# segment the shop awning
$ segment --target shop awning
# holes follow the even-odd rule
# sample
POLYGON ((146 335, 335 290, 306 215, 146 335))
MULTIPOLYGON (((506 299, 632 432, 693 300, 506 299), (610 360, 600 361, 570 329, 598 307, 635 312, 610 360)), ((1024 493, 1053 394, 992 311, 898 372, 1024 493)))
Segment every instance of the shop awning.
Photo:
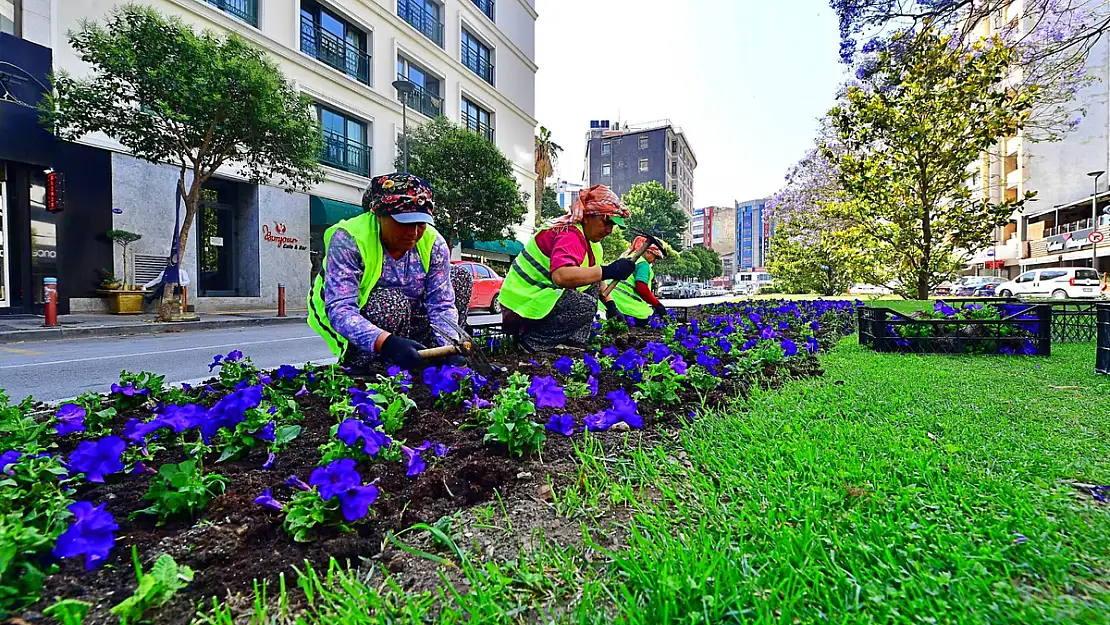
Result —
POLYGON ((524 245, 518 241, 514 240, 506 240, 489 242, 483 241, 464 240, 462 243, 462 248, 514 256, 519 254, 523 251, 524 245))
POLYGON ((343 220, 361 215, 363 211, 360 206, 310 195, 310 213, 312 226, 330 226, 343 220))

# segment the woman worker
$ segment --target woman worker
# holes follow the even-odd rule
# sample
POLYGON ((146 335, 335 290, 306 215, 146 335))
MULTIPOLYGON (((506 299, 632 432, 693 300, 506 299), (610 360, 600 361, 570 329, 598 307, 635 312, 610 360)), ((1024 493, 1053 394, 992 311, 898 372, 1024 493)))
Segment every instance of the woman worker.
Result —
MULTIPOLYGON (((637 326, 644 326, 653 313, 666 320, 668 310, 661 304, 652 291, 654 272, 651 265, 657 260, 663 257, 663 251, 655 244, 651 244, 636 262, 634 274, 626 280, 619 283, 612 292, 613 299, 621 315, 634 319, 637 326)), ((648 241, 644 237, 636 237, 626 255, 631 255, 648 241)))
POLYGON ((394 173, 373 178, 362 199, 363 215, 339 222, 324 234, 325 257, 309 298, 309 324, 322 336, 343 365, 360 374, 376 359, 415 372, 432 365, 417 353, 428 346, 447 344, 446 337, 458 338, 454 326, 466 318, 472 287, 472 277, 465 269, 449 264, 450 253, 446 242, 433 227, 434 200, 432 191, 426 182, 414 175, 394 173))
MULTIPOLYGON (((600 282, 615 279, 623 280, 632 275, 635 267, 630 259, 624 258, 602 267, 603 251, 599 242, 611 233, 614 225, 625 225, 624 219, 631 215, 628 210, 608 187, 597 185, 583 191, 571 207, 570 212, 538 232, 514 261, 503 283, 499 298, 503 308, 503 329, 528 351, 549 351, 560 345, 585 347, 589 341, 591 324, 599 308, 600 282)), ((618 314, 611 298, 606 298, 605 306, 609 316, 618 314)))

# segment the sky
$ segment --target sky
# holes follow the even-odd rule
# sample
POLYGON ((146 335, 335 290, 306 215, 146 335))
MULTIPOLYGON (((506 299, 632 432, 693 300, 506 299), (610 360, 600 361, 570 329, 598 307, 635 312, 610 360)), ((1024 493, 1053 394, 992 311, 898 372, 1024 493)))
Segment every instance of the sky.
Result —
POLYGON ((837 21, 826 0, 538 0, 536 114, 539 124, 552 130, 554 141, 564 148, 556 171, 561 180, 582 181, 585 138, 592 118, 635 123, 667 118, 684 131, 698 159, 694 187, 695 207, 732 205, 733 201, 770 197, 781 185, 787 170, 814 146, 818 119, 833 105, 836 89, 845 79, 844 67, 839 64, 837 21))

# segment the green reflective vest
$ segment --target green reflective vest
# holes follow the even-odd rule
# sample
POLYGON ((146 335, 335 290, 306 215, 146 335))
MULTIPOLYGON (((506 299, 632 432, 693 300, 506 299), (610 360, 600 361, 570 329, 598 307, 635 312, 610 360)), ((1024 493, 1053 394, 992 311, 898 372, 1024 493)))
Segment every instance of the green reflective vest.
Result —
MULTIPOLYGON (((639 319, 648 319, 653 313, 651 306, 645 302, 635 290, 635 274, 618 284, 612 292, 612 297, 621 314, 639 319)), ((648 283, 649 289, 654 278, 654 270, 648 263, 649 277, 648 283)), ((649 262, 642 257, 637 260, 637 264, 649 262)))
MULTIPOLYGON (((330 227, 324 234, 325 258, 323 264, 323 270, 316 278, 308 298, 308 324, 319 333, 333 353, 342 358, 349 341, 333 328, 327 315, 324 297, 324 278, 327 268, 326 252, 332 238, 338 229, 346 230, 354 239, 359 249, 364 268, 360 282, 358 306, 360 310, 365 306, 372 290, 381 277, 385 252, 380 240, 380 227, 377 217, 372 212, 342 221, 330 227)), ((416 246, 425 271, 429 271, 432 249, 439 233, 429 225, 416 246)))
MULTIPOLYGON (((542 253, 533 237, 514 261, 504 281, 498 298, 502 306, 527 319, 542 319, 551 313, 563 291, 562 287, 557 286, 551 279, 550 258, 542 253)), ((603 257, 604 251, 599 243, 590 242, 595 264, 591 265, 589 253, 584 257, 581 267, 595 266, 603 257)), ((579 292, 587 290, 592 285, 586 285, 578 288, 579 292)), ((576 227, 585 235, 582 227, 579 223, 576 227)))

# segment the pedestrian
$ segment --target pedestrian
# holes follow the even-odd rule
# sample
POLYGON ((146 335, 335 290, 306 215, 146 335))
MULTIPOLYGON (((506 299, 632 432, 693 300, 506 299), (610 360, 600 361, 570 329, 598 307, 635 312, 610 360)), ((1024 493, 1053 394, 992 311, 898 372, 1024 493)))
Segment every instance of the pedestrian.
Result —
MULTIPOLYGON (((651 244, 636 262, 634 274, 624 281, 618 283, 612 293, 614 301, 620 313, 626 317, 631 317, 637 326, 645 326, 653 313, 662 318, 667 318, 667 309, 660 302, 652 291, 654 276, 652 264, 665 255, 657 244, 651 244)), ((646 237, 639 236, 634 241, 625 256, 631 256, 647 242, 646 237)))
MULTIPOLYGON (((503 329, 527 351, 549 351, 561 345, 583 348, 589 341, 591 324, 599 310, 600 282, 613 279, 624 280, 634 273, 634 263, 627 257, 602 267, 603 250, 599 242, 612 233, 614 225, 623 226, 630 213, 614 192, 604 185, 595 185, 580 193, 567 214, 541 229, 517 256, 505 278, 499 297, 503 310, 503 329)), ((610 296, 604 302, 607 313, 612 316, 620 314, 610 296)))
MULTIPOLYGON (((427 182, 411 174, 394 173, 373 178, 362 197, 363 214, 332 226, 324 234, 325 259, 309 296, 309 323, 324 339, 332 351, 355 375, 363 375, 371 364, 380 360, 410 371, 420 371, 433 364, 417 353, 429 346, 444 345, 459 338, 453 326, 465 320, 472 289, 472 277, 467 270, 450 264, 450 251, 445 239, 433 228, 434 194, 427 182)), ((447 359, 454 364, 466 363, 460 356, 447 359)))

